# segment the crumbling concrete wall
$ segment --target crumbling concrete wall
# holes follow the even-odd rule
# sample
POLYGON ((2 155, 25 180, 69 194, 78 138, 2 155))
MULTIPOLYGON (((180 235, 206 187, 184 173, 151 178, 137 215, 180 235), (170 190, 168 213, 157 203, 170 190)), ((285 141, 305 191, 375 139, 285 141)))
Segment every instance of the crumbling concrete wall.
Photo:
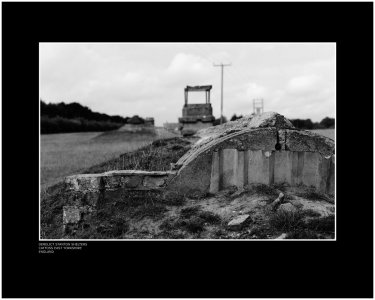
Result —
POLYGON ((63 208, 63 226, 65 231, 68 226, 73 226, 83 220, 99 207, 102 203, 106 202, 106 194, 115 191, 156 191, 165 188, 167 181, 176 173, 172 171, 153 171, 122 170, 118 171, 113 171, 97 174, 81 174, 69 176, 65 178, 65 191, 70 194, 69 200, 63 208))
POLYGON ((285 182, 293 186, 301 184, 308 186, 312 186, 323 193, 334 194, 334 155, 325 157, 318 152, 278 151, 249 150, 241 151, 234 149, 223 149, 218 151, 213 152, 213 158, 211 166, 210 182, 209 191, 215 193, 224 188, 231 186, 242 188, 246 185, 252 183, 260 183, 264 184, 283 183, 285 182))
POLYGON ((250 116, 219 126, 208 128, 197 133, 200 139, 177 163, 175 167, 178 171, 168 184, 168 188, 177 189, 182 192, 189 192, 196 191, 213 193, 232 185, 240 187, 250 183, 263 183, 267 184, 287 182, 292 185, 304 184, 309 186, 313 186, 323 193, 334 194, 335 149, 333 140, 307 131, 298 130, 284 117, 276 113, 264 113, 264 114, 252 117, 250 116))
POLYGON ((69 176, 65 178, 66 189, 78 192, 93 192, 105 190, 115 190, 121 188, 136 190, 144 190, 159 189, 164 187, 168 178, 176 173, 172 171, 151 171, 129 170, 117 170, 96 174, 81 174, 69 176))

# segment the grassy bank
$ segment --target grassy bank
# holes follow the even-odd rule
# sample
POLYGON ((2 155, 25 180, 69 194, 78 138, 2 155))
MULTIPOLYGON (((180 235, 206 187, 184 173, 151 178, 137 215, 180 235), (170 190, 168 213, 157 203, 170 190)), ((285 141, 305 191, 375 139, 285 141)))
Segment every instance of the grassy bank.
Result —
POLYGON ((94 133, 79 133, 61 134, 41 135, 40 140, 41 145, 40 150, 40 158, 41 186, 44 187, 54 183, 61 179, 65 176, 81 172, 93 165, 110 160, 121 154, 132 151, 149 144, 155 139, 155 136, 148 135, 140 136, 123 134, 122 136, 111 139, 100 139, 101 133, 96 132, 94 133))
MULTIPOLYGON (((91 232, 90 238, 96 238, 105 236, 108 238, 115 236, 111 233, 105 234, 105 230, 100 233, 93 233, 91 229, 87 231, 86 229, 97 226, 101 223, 110 227, 115 226, 120 219, 126 220, 129 216, 139 218, 140 216, 155 215, 164 211, 163 205, 180 203, 183 199, 179 195, 154 193, 150 192, 133 192, 135 193, 117 194, 111 195, 111 204, 103 207, 94 214, 89 221, 89 225, 82 225, 84 230, 84 236, 91 232), (103 219, 104 215, 108 217, 105 223, 103 219)), ((82 170, 82 173, 95 173, 118 169, 164 170, 169 170, 171 162, 176 162, 181 156, 187 152, 190 147, 190 143, 184 139, 178 138, 171 138, 157 140, 137 150, 127 153, 122 153, 118 156, 95 166, 82 170)), ((64 186, 61 179, 53 185, 42 190, 41 195, 41 214, 42 236, 48 238, 62 238, 62 209, 68 198, 75 196, 64 191, 64 186)), ((104 139, 108 141, 108 136, 99 134, 93 136, 85 134, 80 136, 74 135, 68 139, 64 137, 65 144, 67 141, 74 145, 78 138, 82 144, 82 137, 86 137, 86 143, 95 143, 104 139)), ((75 168, 67 169, 65 165, 65 172, 70 172, 75 168)), ((71 153, 72 157, 80 157, 75 153, 71 153)), ((75 160, 71 162, 71 166, 79 162, 75 160)), ((123 147, 119 147, 118 151, 124 151, 123 147)), ((93 157, 101 152, 94 152, 93 157)), ((71 146, 70 151, 77 148, 71 146)), ((88 152, 83 150, 82 155, 88 152)), ((134 138, 139 137, 139 135, 134 135, 134 138)), ((77 237, 84 238, 78 234, 77 237)), ((118 142, 118 135, 116 139, 118 142)), ((79 163, 83 166, 82 162, 79 163)))
POLYGON ((122 154, 133 151, 151 144, 154 140, 168 138, 175 135, 158 128, 154 134, 147 133, 145 134, 135 134, 124 132, 113 131, 107 132, 97 132, 75 133, 40 135, 40 159, 41 185, 42 189, 61 180, 65 176, 83 172, 91 167, 117 158, 122 154))

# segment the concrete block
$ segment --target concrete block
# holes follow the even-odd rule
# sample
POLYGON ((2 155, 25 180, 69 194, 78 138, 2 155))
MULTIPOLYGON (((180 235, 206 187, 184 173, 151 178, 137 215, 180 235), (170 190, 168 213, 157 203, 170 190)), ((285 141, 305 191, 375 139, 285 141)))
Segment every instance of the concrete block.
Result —
POLYGON ((292 157, 292 153, 289 151, 275 151, 274 173, 274 183, 281 183, 285 182, 291 184, 292 182, 292 164, 293 160, 292 157))
POLYGON ((314 186, 315 188, 319 188, 319 183, 320 183, 318 170, 320 162, 321 158, 322 159, 321 155, 317 152, 304 152, 304 162, 302 176, 302 183, 308 186, 314 186))
POLYGON ((292 183, 295 185, 303 184, 303 178, 304 160, 305 155, 304 152, 293 151, 293 160, 292 165, 293 163, 292 170, 292 183), (297 155, 297 163, 296 161, 295 155, 296 157, 297 155), (293 168, 295 171, 295 173, 293 173, 293 168), (295 166, 295 164, 296 162, 297 164, 297 166, 295 166))
POLYGON ((247 158, 248 164, 247 168, 248 172, 247 178, 248 176, 248 183, 256 183, 269 184, 270 176, 269 177, 270 171, 269 166, 271 154, 270 156, 268 151, 266 156, 265 151, 259 150, 252 151, 251 149, 247 151, 248 160, 247 158))
POLYGON ((77 178, 78 184, 80 188, 80 190, 98 190, 100 187, 100 182, 101 178, 98 176, 81 176, 77 178))
POLYGON ((326 193, 328 183, 329 173, 331 161, 331 156, 326 156, 328 157, 322 156, 321 157, 318 168, 318 184, 317 188, 320 192, 325 193, 326 193))
POLYGON ((330 161, 329 171, 329 175, 327 181, 327 183, 326 192, 331 195, 335 195, 335 155, 332 155, 330 161))
POLYGON ((124 187, 127 188, 132 189, 137 188, 137 187, 142 185, 143 177, 142 175, 132 175, 134 176, 130 176, 124 177, 124 187))
POLYGON ((222 160, 222 183, 221 187, 226 188, 230 186, 237 186, 237 180, 238 158, 238 151, 235 149, 223 149, 221 158, 222 160))
POLYGON ((63 224, 74 224, 78 223, 81 219, 80 208, 77 206, 63 206, 63 224))
POLYGON ((212 154, 211 176, 210 187, 209 192, 213 194, 217 193, 219 191, 220 187, 220 160, 219 151, 214 151, 212 154))
POLYGON ((228 229, 233 230, 239 230, 246 224, 251 220, 250 217, 250 215, 246 214, 245 215, 241 215, 232 220, 228 223, 228 229))
POLYGON ((236 186, 239 188, 243 188, 246 183, 247 185, 247 182, 245 182, 245 152, 243 151, 238 151, 238 160, 237 171, 237 175, 236 186))
POLYGON ((291 185, 298 185, 301 181, 298 172, 299 153, 300 152, 292 151, 290 153, 291 158, 290 156, 292 166, 291 171, 291 185))
POLYGON ((167 178, 164 176, 145 176, 144 180, 143 181, 143 186, 149 188, 153 189, 154 188, 158 188, 162 187, 165 183, 167 178))
POLYGON ((124 181, 124 177, 118 176, 103 176, 102 181, 103 179, 104 186, 106 190, 113 190, 117 189, 121 187, 125 184, 124 181))
POLYGON ((97 190, 99 189, 101 181, 101 174, 78 174, 80 175, 75 175, 66 177, 65 179, 66 189, 69 190, 80 191, 97 190))

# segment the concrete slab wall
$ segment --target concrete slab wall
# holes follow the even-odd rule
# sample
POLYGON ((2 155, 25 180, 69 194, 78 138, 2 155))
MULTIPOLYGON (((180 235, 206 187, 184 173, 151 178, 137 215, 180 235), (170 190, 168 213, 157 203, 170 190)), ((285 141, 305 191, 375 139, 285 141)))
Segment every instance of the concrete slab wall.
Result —
POLYGON ((326 193, 333 194, 334 188, 334 156, 325 157, 316 152, 276 151, 267 151, 257 150, 239 151, 235 149, 223 149, 213 153, 210 182, 210 192, 214 193, 231 186, 243 187, 247 184, 254 183, 270 184, 277 183, 287 183, 291 185, 303 184, 307 186, 312 186, 321 192, 326 193))

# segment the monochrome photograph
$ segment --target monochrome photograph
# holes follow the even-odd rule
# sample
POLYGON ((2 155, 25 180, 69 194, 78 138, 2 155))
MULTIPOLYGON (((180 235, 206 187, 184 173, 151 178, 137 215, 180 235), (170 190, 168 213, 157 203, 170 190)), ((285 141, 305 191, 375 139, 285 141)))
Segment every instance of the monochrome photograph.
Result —
POLYGON ((2 2, 2 222, 2 297, 31 298, 342 298, 373 297, 373 168, 368 154, 373 152, 373 3, 207 2, 55 2, 16 2, 2 2))
POLYGON ((253 240, 335 240, 335 106, 336 43, 39 43, 40 91, 40 239, 139 239, 226 240, 230 239, 253 240))

